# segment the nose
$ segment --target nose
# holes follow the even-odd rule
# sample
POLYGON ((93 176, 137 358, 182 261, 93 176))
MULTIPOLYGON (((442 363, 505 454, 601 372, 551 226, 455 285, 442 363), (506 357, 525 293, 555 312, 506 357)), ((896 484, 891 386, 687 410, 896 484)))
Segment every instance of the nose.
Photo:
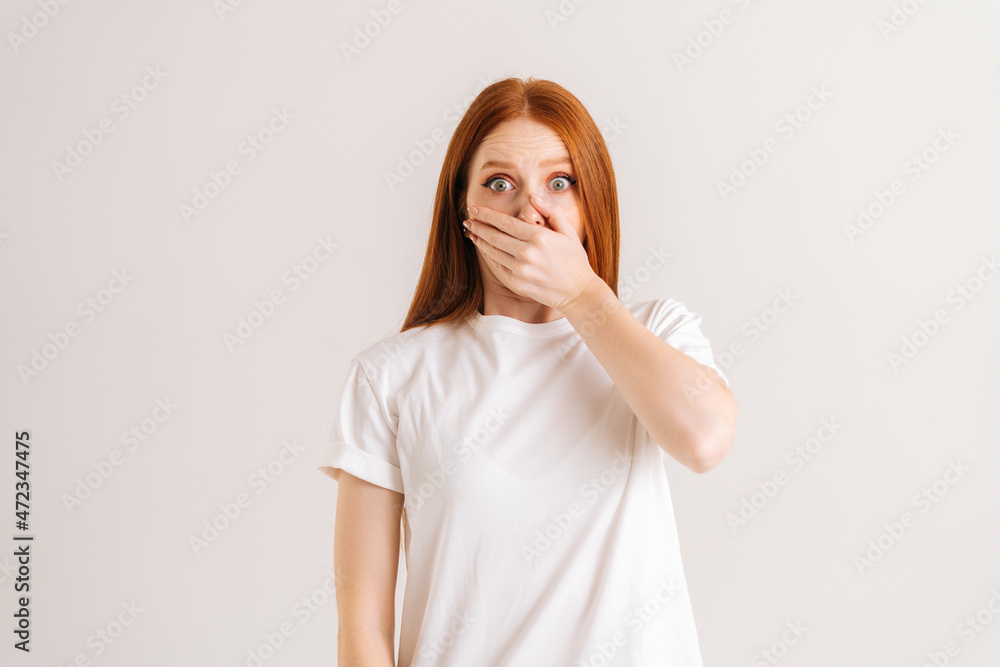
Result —
POLYGON ((532 191, 526 189, 521 191, 520 195, 515 204, 516 208, 515 216, 525 222, 544 225, 546 220, 531 203, 529 198, 532 193, 532 191))

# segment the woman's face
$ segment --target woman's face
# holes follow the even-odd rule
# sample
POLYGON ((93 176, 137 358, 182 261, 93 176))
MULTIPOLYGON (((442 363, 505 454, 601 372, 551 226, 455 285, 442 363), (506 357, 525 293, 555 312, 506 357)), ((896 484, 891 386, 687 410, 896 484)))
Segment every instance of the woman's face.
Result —
MULTIPOLYGON (((466 207, 481 205, 533 224, 540 224, 552 230, 551 225, 529 201, 529 196, 535 193, 552 213, 559 215, 576 230, 582 243, 584 239, 575 173, 567 150, 561 138, 549 127, 535 120, 523 117, 500 124, 482 141, 469 166, 466 207)), ((487 269, 495 280, 490 263, 480 261, 480 266, 487 269)))

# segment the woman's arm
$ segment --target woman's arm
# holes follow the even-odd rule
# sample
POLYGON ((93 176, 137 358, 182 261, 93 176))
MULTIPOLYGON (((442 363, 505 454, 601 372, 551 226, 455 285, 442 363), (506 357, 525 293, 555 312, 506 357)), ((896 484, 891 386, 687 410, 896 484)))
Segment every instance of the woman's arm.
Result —
POLYGON ((607 284, 597 278, 574 302, 566 307, 563 313, 610 376, 620 393, 652 438, 672 457, 695 472, 704 473, 716 466, 727 454, 734 439, 737 411, 736 399, 716 373, 670 345, 649 331, 618 299, 607 284))
POLYGON ((340 470, 338 474, 338 488, 334 545, 334 563, 338 617, 338 665, 345 667, 394 667, 395 594, 400 545, 400 524, 404 495, 370 483, 340 470))
POLYGON ((696 472, 704 473, 716 466, 728 452, 734 439, 737 411, 736 400, 717 373, 657 337, 620 302, 613 291, 592 269, 578 231, 561 212, 532 194, 530 202, 551 223, 551 230, 483 206, 469 206, 471 238, 508 289, 560 311, 570 322, 606 371, 647 432, 669 455, 696 472))

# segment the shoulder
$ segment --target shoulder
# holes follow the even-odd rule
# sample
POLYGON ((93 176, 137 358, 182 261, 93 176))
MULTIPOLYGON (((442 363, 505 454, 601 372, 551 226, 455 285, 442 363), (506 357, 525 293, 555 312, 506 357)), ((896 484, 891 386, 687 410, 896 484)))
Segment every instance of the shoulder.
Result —
POLYGON ((388 370, 401 371, 417 362, 427 354, 441 348, 453 347, 465 325, 461 323, 442 323, 416 327, 386 336, 357 352, 354 358, 369 377, 384 376, 388 370))
POLYGON ((713 369, 728 387, 730 382, 714 359, 711 342, 701 330, 702 318, 699 314, 688 309, 681 301, 667 297, 626 304, 639 320, 643 322, 652 333, 672 346, 700 363, 713 369))
POLYGON ((671 297, 660 297, 646 300, 631 300, 623 303, 637 319, 645 324, 654 333, 670 328, 670 324, 678 324, 686 318, 699 317, 687 308, 683 302, 671 297))

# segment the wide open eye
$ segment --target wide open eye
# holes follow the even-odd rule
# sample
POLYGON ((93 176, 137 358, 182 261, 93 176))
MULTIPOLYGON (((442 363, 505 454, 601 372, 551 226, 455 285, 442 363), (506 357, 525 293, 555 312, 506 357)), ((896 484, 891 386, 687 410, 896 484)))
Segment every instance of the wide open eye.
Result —
POLYGON ((506 192, 510 190, 512 186, 512 184, 504 178, 500 176, 494 176, 487 180, 483 185, 495 192, 506 192), (492 186, 496 183, 503 184, 505 185, 499 189, 492 186))
POLYGON ((567 190, 571 186, 576 183, 576 180, 566 175, 561 175, 553 178, 550 182, 554 190, 558 192, 567 190))

